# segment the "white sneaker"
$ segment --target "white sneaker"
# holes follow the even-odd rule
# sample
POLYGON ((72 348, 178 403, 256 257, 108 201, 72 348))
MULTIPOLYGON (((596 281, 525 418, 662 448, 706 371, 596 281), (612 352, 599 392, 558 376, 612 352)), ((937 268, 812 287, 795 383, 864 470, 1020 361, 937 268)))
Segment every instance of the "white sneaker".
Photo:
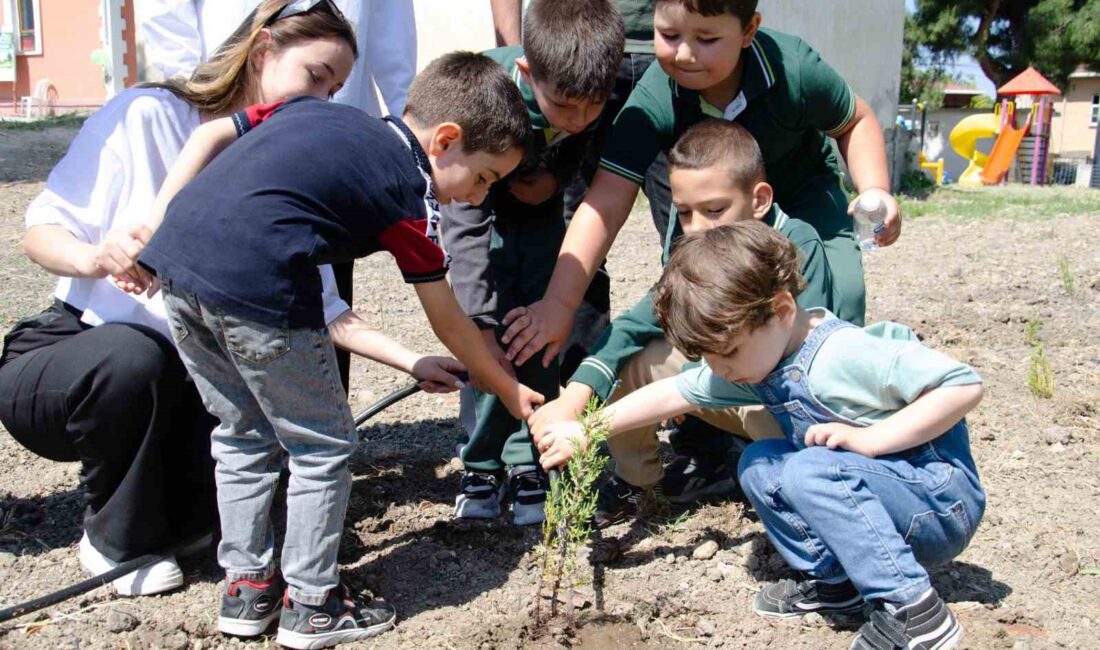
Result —
MULTIPOLYGON (((112 584, 119 594, 125 596, 137 596, 157 594, 179 587, 183 584, 183 574, 174 557, 168 556, 162 559, 113 581, 112 584)), ((85 570, 95 575, 100 575, 118 566, 120 563, 106 557, 94 547, 85 532, 79 543, 79 559, 85 570)))

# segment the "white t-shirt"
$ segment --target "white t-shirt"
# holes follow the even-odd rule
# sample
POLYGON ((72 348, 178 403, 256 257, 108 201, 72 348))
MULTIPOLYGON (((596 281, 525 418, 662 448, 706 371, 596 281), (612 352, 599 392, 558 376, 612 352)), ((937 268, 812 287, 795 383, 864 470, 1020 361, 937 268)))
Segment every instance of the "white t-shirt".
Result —
MULTIPOLYGON (((387 114, 401 115, 409 87, 416 73, 417 40, 413 0, 337 0, 337 5, 356 30, 359 56, 345 85, 334 97, 335 102, 351 105, 378 117, 384 114, 377 97, 380 93, 387 114)), ((259 4, 261 0, 147 0, 138 18, 141 22, 146 60, 166 76, 189 75, 200 62, 208 59, 259 4)))
MULTIPOLYGON (((157 192, 189 135, 200 125, 200 113, 168 90, 135 88, 121 92, 90 117, 73 140, 67 153, 49 175, 45 189, 28 207, 25 219, 26 227, 49 224, 63 226, 81 241, 97 246, 111 230, 126 230, 149 219, 157 192)), ((134 323, 152 327, 170 338, 160 293, 151 298, 129 294, 120 290, 108 279, 61 277, 57 285, 55 296, 83 312, 82 321, 94 326, 110 322, 134 323)), ((324 294, 325 319, 328 324, 350 307, 338 296, 331 267, 323 266, 321 272, 324 294)))

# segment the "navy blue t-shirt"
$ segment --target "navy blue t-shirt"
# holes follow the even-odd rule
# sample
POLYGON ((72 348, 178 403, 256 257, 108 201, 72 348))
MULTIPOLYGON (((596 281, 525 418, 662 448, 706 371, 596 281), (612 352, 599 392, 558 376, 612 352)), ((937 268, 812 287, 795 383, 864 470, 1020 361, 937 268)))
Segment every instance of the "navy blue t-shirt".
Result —
POLYGON ((193 292, 204 302, 241 317, 274 326, 323 327, 322 286, 317 265, 344 262, 383 250, 390 251, 407 282, 437 281, 446 275, 444 252, 429 237, 430 167, 421 146, 403 124, 376 119, 355 108, 311 98, 299 98, 274 106, 253 107, 234 116, 241 138, 219 155, 171 201, 164 221, 138 260, 175 284, 193 292))

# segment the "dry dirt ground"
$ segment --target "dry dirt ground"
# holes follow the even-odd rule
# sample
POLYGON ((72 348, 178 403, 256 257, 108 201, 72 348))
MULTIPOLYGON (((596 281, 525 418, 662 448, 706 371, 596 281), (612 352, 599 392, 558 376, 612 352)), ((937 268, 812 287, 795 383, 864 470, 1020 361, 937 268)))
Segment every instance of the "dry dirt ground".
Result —
MULTIPOLYGON (((891 319, 912 325, 929 344, 973 365, 986 380, 987 397, 971 418, 972 442, 990 499, 987 514, 969 548, 955 562, 935 570, 933 581, 964 623, 966 648, 1100 648, 1100 413, 1100 349, 1093 332, 1100 319, 1100 193, 1085 191, 999 189, 976 192, 950 190, 904 206, 910 216, 899 244, 866 257, 870 320, 891 319), (1028 327, 1034 320, 1055 380, 1054 397, 1040 400, 1028 391, 1028 327)), ((366 430, 367 439, 353 459, 355 483, 341 554, 350 582, 386 597, 400 611, 399 627, 362 648, 652 648, 711 647, 844 648, 858 620, 774 623, 757 618, 750 611, 751 598, 764 582, 786 574, 757 521, 737 499, 708 504, 680 515, 607 530, 588 596, 604 605, 601 617, 588 605, 579 631, 531 640, 528 610, 537 576, 530 559, 539 531, 513 527, 504 520, 484 525, 457 525, 449 516, 460 476, 452 460, 457 399, 418 395, 381 414, 366 430), (693 559, 693 551, 708 539, 718 543, 710 559, 693 559)), ((257 648, 273 646, 271 639, 248 642, 220 637, 214 629, 220 577, 210 552, 185 560, 187 587, 161 597, 122 600, 102 589, 34 615, 0 625, 0 648, 257 648)), ((0 433, 0 605, 21 602, 82 578, 76 555, 81 505, 76 466, 45 462, 0 433)), ((0 133, 0 327, 46 306, 53 281, 19 254, 22 212, 65 145, 72 130, 0 133)), ((412 347, 437 350, 410 288, 401 283, 390 259, 380 255, 358 265, 356 307, 366 318, 412 347)), ((657 236, 643 214, 629 223, 611 257, 614 308, 625 309, 656 279, 659 269, 657 236)), ((395 371, 358 361, 353 369, 352 406, 359 409, 406 381, 395 371)))

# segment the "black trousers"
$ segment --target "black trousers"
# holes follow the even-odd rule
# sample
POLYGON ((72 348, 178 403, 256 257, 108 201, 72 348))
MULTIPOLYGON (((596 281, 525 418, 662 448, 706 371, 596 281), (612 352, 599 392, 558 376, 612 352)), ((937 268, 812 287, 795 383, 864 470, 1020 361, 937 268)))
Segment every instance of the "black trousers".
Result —
POLYGON ((45 312, 20 322, 5 338, 4 356, 0 358, 0 422, 21 445, 44 458, 63 462, 80 461, 86 501, 84 528, 94 547, 118 562, 165 548, 182 539, 215 528, 217 517, 209 434, 218 423, 205 409, 171 342, 152 329, 136 325, 112 323, 94 327, 79 322, 77 311, 59 302, 45 312))

